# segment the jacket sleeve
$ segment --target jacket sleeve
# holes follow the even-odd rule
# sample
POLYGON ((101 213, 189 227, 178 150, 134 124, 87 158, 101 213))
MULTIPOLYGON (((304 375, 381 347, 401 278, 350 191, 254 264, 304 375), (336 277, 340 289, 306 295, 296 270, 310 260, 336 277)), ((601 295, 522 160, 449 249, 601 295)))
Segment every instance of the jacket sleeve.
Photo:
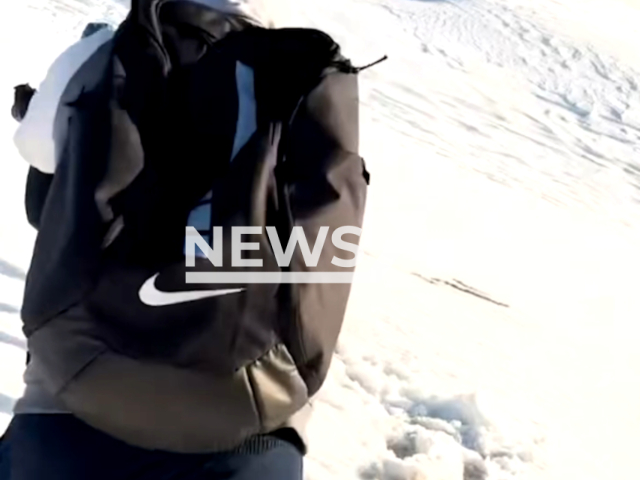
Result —
MULTIPOLYGON (((25 205, 27 218, 29 222, 34 228, 38 229, 42 212, 51 183, 53 179, 53 175, 44 173, 30 166, 28 174, 25 195, 25 205)), ((27 84, 23 84, 15 87, 14 92, 14 101, 11 112, 14 119, 20 123, 26 116, 31 100, 37 91, 27 84)))
MULTIPOLYGON (((282 164, 286 179, 284 196, 291 217, 289 226, 301 226, 312 250, 322 227, 330 227, 317 266, 307 266, 298 250, 291 264, 294 271, 308 271, 353 273, 354 268, 342 268, 331 262, 335 257, 345 260, 353 260, 354 254, 336 247, 332 241, 333 234, 339 227, 362 227, 369 176, 359 152, 359 113, 358 78, 356 74, 337 72, 326 75, 323 79, 302 102, 290 126, 285 157, 282 164)), ((292 287, 292 300, 297 317, 289 328, 289 348, 312 397, 318 391, 326 377, 342 326, 351 287, 346 284, 299 284, 292 287)), ((354 244, 359 244, 359 235, 344 235, 343 241, 354 244)))
POLYGON ((53 180, 54 175, 41 172, 35 168, 30 167, 28 172, 25 196, 25 205, 27 218, 29 222, 35 229, 39 229, 40 221, 49 190, 53 180))
MULTIPOLYGON (((51 183, 53 179, 53 175, 44 173, 30 166, 28 174, 25 195, 25 205, 28 222, 35 228, 38 229, 43 208, 51 183)), ((28 84, 23 84, 15 87, 14 92, 14 102, 11 111, 12 116, 16 121, 21 122, 26 116, 31 100, 37 91, 28 84)))

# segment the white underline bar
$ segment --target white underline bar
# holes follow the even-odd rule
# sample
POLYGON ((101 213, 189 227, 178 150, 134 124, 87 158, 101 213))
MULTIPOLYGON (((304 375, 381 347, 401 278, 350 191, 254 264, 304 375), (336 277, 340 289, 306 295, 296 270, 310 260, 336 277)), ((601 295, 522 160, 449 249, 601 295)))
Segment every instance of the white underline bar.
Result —
POLYGON ((354 272, 188 272, 186 275, 186 284, 193 284, 300 284, 348 284, 353 283, 354 276, 354 272))

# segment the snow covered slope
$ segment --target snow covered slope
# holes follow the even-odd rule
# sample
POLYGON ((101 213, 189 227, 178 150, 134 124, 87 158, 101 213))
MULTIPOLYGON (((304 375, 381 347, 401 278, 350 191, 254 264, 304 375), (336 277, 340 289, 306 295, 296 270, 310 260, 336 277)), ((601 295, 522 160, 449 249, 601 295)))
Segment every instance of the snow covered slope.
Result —
MULTIPOLYGON (((354 62, 361 65, 389 53, 390 60, 362 75, 363 152, 373 176, 359 272, 338 353, 311 426, 311 450, 306 466, 308 479, 447 480, 567 479, 624 480, 636 478, 636 438, 640 423, 640 334, 635 324, 640 314, 640 192, 640 39, 640 2, 629 0, 322 0, 299 0, 293 17, 305 25, 326 29, 340 41, 354 62)), ((0 206, 0 412, 8 422, 11 404, 20 393, 24 348, 17 312, 34 233, 26 226, 21 205, 25 170, 10 142, 14 125, 6 114, 0 121, 0 206)), ((26 81, 36 82, 58 51, 76 39, 88 20, 118 21, 125 12, 121 2, 90 0, 24 0, 0 20, 1 50, 7 68, 0 81, 2 105, 8 113, 12 85, 26 81), (36 40, 43 32, 52 36, 46 44, 36 40)))

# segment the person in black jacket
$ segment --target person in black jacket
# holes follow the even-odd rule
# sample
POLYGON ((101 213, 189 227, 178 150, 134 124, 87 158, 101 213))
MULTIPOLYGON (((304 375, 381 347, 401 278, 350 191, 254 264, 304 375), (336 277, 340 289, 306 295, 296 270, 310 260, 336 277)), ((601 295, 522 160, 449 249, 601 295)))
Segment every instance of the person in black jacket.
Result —
MULTIPOLYGON (((194 285, 185 280, 192 274, 220 273, 210 263, 219 244, 230 245, 233 228, 254 229, 263 248, 250 258, 262 261, 257 274, 317 274, 349 279, 356 263, 333 240, 325 243, 312 266, 298 250, 284 263, 267 232, 272 227, 284 245, 294 230, 314 241, 325 228, 325 237, 335 240, 346 226, 351 243, 356 244, 364 213, 369 176, 359 154, 358 73, 329 36, 317 30, 264 28, 275 24, 265 13, 281 2, 265 0, 133 0, 130 14, 115 33, 101 28, 63 54, 37 92, 18 88, 15 109, 22 122, 14 139, 21 154, 31 165, 27 189, 27 215, 38 234, 25 289, 22 317, 31 358, 24 377, 27 387, 1 446, 0 480, 99 479, 302 479, 302 460, 307 448, 305 426, 329 368, 349 298, 350 281, 257 283, 246 280, 194 285), (190 235, 197 235, 199 252, 190 258, 190 235)), ((224 248, 223 271, 233 255, 224 248)))

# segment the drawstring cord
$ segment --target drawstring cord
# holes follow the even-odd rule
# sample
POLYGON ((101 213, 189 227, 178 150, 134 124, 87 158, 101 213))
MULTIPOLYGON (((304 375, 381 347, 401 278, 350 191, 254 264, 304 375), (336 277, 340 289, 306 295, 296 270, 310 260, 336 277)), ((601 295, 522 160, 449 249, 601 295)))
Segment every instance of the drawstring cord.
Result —
POLYGON ((341 71, 345 73, 358 74, 365 70, 375 66, 387 60, 388 56, 386 55, 381 58, 370 64, 360 67, 355 67, 348 61, 342 61, 332 64, 336 67, 341 71))
POLYGON ((383 57, 367 65, 360 67, 354 67, 354 73, 359 73, 365 70, 373 67, 387 60, 388 60, 388 56, 384 55, 383 57))

